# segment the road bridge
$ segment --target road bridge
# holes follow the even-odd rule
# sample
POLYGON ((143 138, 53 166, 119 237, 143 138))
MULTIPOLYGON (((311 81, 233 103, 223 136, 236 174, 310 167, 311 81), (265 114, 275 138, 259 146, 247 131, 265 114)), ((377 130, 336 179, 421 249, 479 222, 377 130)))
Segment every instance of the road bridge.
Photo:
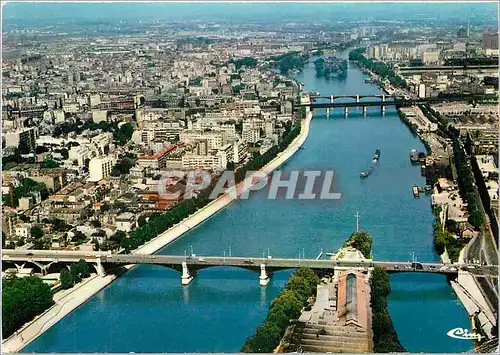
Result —
POLYGON ((407 67, 400 67, 395 69, 395 73, 398 75, 405 74, 410 74, 426 72, 431 72, 454 73, 459 74, 467 72, 493 72, 497 73, 499 68, 498 64, 485 64, 481 65, 472 65, 438 66, 429 66, 407 67))
POLYGON ((42 272, 47 271, 49 267, 55 263, 74 263, 82 259, 94 265, 99 275, 103 275, 108 271, 119 266, 134 264, 152 264, 167 267, 182 272, 181 282, 186 285, 192 280, 197 271, 209 267, 226 266, 242 268, 260 273, 259 279, 262 286, 268 283, 270 275, 277 271, 304 267, 321 270, 330 270, 355 268, 367 271, 376 266, 382 267, 390 273, 415 272, 441 274, 455 276, 461 269, 475 274, 489 276, 498 274, 497 266, 444 264, 440 263, 419 263, 392 261, 352 260, 344 260, 340 261, 309 259, 253 257, 198 256, 160 255, 113 254, 104 252, 56 251, 36 250, 3 250, 3 263, 15 263, 17 268, 21 268, 27 263, 31 263, 39 267, 42 272))

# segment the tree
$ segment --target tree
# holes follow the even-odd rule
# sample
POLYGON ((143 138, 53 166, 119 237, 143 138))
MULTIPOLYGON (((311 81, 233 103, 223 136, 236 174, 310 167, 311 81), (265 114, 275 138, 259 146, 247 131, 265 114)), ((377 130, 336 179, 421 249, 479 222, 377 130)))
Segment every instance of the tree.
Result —
POLYGON ((267 319, 271 323, 275 324, 282 329, 286 328, 289 324, 290 320, 299 318, 303 306, 303 302, 297 297, 296 293, 289 291, 285 291, 272 301, 268 314, 267 319))
POLYGON ((351 246, 355 248, 361 252, 364 256, 366 258, 370 258, 371 253, 372 241, 371 237, 365 232, 363 231, 359 231, 352 233, 350 237, 346 243, 346 245, 351 246))
POLYGON ((308 283, 310 287, 310 294, 315 295, 316 293, 318 283, 319 285, 320 280, 318 276, 316 274, 312 269, 304 268, 300 268, 296 270, 295 275, 305 279, 308 283))
POLYGON ((54 303, 50 286, 46 284, 38 277, 30 276, 31 277, 17 278, 15 277, 2 281, 2 335, 4 339, 12 334, 15 330, 19 329, 22 325, 31 320, 37 315, 49 308, 54 303))
POLYGON ((124 231, 118 230, 112 235, 111 234, 110 240, 119 243, 121 243, 122 239, 126 237, 126 233, 124 231))
POLYGON ((31 237, 35 239, 39 239, 43 237, 44 233, 42 229, 39 225, 35 225, 30 228, 30 233, 31 237))
POLYGON ((292 274, 287 283, 284 289, 294 292, 301 301, 305 304, 310 295, 311 288, 307 280, 295 274, 292 274))
POLYGON ((245 352, 268 353, 272 353, 276 346, 278 345, 281 335, 280 329, 272 323, 267 321, 257 328, 256 333, 252 338, 248 339, 249 345, 248 347, 244 347, 243 351, 245 352))
POLYGON ((74 264, 70 266, 69 272, 71 276, 73 283, 76 284, 80 282, 82 278, 81 279, 81 274, 79 270, 79 268, 77 264, 74 264))
POLYGON ((60 279, 61 287, 64 289, 68 289, 72 287, 74 285, 72 277, 70 273, 67 268, 63 268, 60 273, 60 279))
POLYGON ((100 228, 101 226, 101 222, 98 220, 91 220, 90 223, 94 228, 100 228))
POLYGON ((83 278, 86 278, 90 276, 90 268, 88 264, 85 260, 81 259, 75 265, 75 266, 79 276, 83 278))

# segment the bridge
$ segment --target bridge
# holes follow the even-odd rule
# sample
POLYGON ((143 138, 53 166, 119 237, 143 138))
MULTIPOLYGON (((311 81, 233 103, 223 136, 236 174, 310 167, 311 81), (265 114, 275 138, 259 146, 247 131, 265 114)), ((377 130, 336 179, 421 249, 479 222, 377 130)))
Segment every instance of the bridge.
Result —
POLYGON ((366 107, 380 107, 382 112, 384 112, 386 106, 409 107, 416 105, 421 105, 448 102, 468 100, 475 100, 480 99, 476 96, 472 95, 465 95, 453 97, 440 97, 418 98, 401 97, 393 95, 348 95, 336 96, 332 95, 328 96, 314 95, 310 95, 308 99, 304 99, 299 103, 294 103, 294 108, 306 107, 307 110, 320 109, 327 109, 327 116, 330 108, 344 108, 344 114, 347 114, 349 108, 361 107, 365 116, 366 112, 366 107), (369 102, 363 99, 371 99, 369 102), (320 102, 316 102, 319 100, 324 100, 320 102))
POLYGON ((419 263, 392 261, 348 260, 335 261, 320 259, 307 259, 256 257, 195 256, 161 255, 113 254, 109 252, 52 251, 42 250, 3 250, 3 263, 14 263, 18 269, 23 267, 27 263, 31 263, 39 267, 42 273, 46 273, 51 265, 58 263, 74 263, 82 259, 94 265, 99 275, 105 275, 106 271, 121 266, 133 264, 151 264, 170 268, 182 272, 181 280, 184 285, 189 284, 198 270, 210 267, 225 266, 242 268, 259 273, 260 285, 267 285, 270 275, 277 271, 302 267, 321 270, 341 270, 351 268, 361 269, 367 271, 376 266, 382 267, 390 273, 415 272, 441 274, 454 276, 458 274, 459 270, 466 271, 479 275, 489 276, 498 274, 498 266, 489 266, 469 264, 465 265, 434 263, 419 263))
POLYGON ((470 72, 472 71, 483 72, 487 71, 488 72, 492 71, 497 73, 499 68, 498 64, 484 64, 482 65, 472 65, 438 66, 429 66, 407 67, 402 67, 396 68, 395 72, 397 75, 418 73, 425 72, 444 72, 442 73, 450 72, 458 74, 462 72, 470 72))
POLYGON ((329 108, 344 108, 344 114, 348 114, 348 109, 352 107, 362 107, 363 114, 366 114, 366 107, 380 107, 382 112, 384 112, 386 106, 392 106, 396 105, 400 106, 405 104, 404 100, 396 101, 395 97, 391 95, 348 95, 336 96, 332 95, 328 96, 311 95, 308 101, 295 104, 295 107, 306 107, 309 109, 319 109, 326 108, 329 115, 329 108), (343 101, 339 102, 338 100, 344 100, 349 98, 350 102, 343 101), (369 101, 364 101, 365 98, 373 99, 369 101), (329 100, 321 102, 315 102, 318 100, 329 100))

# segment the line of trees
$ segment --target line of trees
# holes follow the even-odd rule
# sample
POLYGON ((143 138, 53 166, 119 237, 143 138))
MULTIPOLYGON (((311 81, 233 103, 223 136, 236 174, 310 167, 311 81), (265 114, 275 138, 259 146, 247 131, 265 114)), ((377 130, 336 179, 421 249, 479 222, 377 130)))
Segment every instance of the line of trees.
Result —
MULTIPOLYGON (((127 253, 149 241, 195 212, 199 209, 207 205, 210 201, 209 197, 215 185, 215 181, 212 184, 200 192, 197 197, 183 200, 164 213, 157 213, 150 216, 148 222, 140 227, 131 232, 128 238, 123 238, 120 243, 125 252, 127 253)), ((264 166, 276 156, 280 152, 286 148, 300 132, 300 121, 293 125, 290 121, 285 127, 285 131, 283 138, 279 144, 272 147, 262 155, 256 154, 253 159, 235 172, 235 179, 237 183, 243 181, 247 172, 258 170, 264 166)))
POLYGON ((316 295, 316 289, 319 282, 319 278, 311 269, 303 268, 299 268, 292 274, 284 288, 280 293, 271 303, 266 319, 256 330, 255 334, 247 339, 241 351, 245 353, 272 353, 279 343, 291 321, 299 318, 303 308, 307 306, 309 297, 316 295))
POLYGON ((371 71, 377 74, 382 79, 388 79, 391 84, 400 87, 407 88, 407 84, 405 80, 400 76, 395 74, 395 73, 386 63, 379 61, 375 61, 371 59, 366 58, 363 54, 366 49, 364 48, 355 49, 349 53, 349 60, 354 61, 360 63, 371 71))
POLYGON ((370 281, 371 291, 372 324, 373 334, 373 351, 376 353, 403 352, 407 352, 400 343, 396 332, 393 326, 392 321, 387 308, 387 297, 391 291, 388 273, 383 269, 379 267, 375 267, 372 273, 370 281))
POLYGON ((438 122, 439 128, 443 135, 452 139, 453 156, 458 178, 459 192, 461 196, 467 203, 467 207, 469 214, 468 222, 477 229, 479 229, 484 225, 484 211, 477 187, 474 185, 475 178, 465 150, 465 146, 462 142, 460 136, 460 132, 456 129, 448 124, 444 118, 437 112, 430 107, 421 106, 423 113, 427 116, 438 122))
POLYGON ((454 161, 456 166, 458 178, 459 190, 461 197, 467 201, 467 207, 469 214, 468 220, 476 229, 480 229, 483 225, 484 221, 484 216, 483 207, 476 187, 474 183, 475 179, 473 173, 462 144, 457 132, 453 137, 453 144, 452 142, 454 161))
POLYGON ((63 268, 60 273, 60 281, 62 289, 67 289, 71 288, 76 284, 82 281, 82 279, 90 276, 90 267, 86 261, 81 259, 75 264, 70 265, 69 270, 67 268, 63 268))
POLYGON ((50 286, 46 284, 38 277, 31 276, 22 278, 12 277, 7 277, 3 279, 2 284, 2 337, 5 339, 11 335, 24 324, 30 321, 36 316, 42 313, 54 304, 53 297, 50 286))

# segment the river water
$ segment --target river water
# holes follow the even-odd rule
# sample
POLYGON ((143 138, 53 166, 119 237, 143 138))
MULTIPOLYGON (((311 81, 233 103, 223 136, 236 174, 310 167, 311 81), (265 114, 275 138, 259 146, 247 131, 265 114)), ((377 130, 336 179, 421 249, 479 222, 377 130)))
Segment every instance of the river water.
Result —
MULTIPOLYGON (((337 249, 356 228, 355 212, 360 214, 360 228, 365 230, 374 238, 373 255, 376 260, 411 260, 413 251, 419 261, 438 261, 432 245, 432 216, 429 197, 412 198, 412 184, 425 184, 418 167, 410 165, 409 154, 410 149, 424 150, 424 146, 399 119, 394 108, 388 108, 383 116, 378 108, 370 108, 365 119, 359 110, 351 110, 346 119, 341 109, 334 111, 327 120, 324 110, 315 112, 309 136, 304 145, 280 170, 286 171, 312 169, 335 171, 335 191, 343 195, 339 201, 267 199, 268 190, 253 192, 249 200, 236 202, 161 251, 161 254, 182 254, 186 251, 202 255, 260 256, 264 253, 279 257, 316 256, 322 247, 326 252, 337 249), (381 149, 380 165, 367 179, 361 180, 358 175, 370 161, 377 147, 381 149)), ((276 273, 267 287, 259 287, 258 275, 249 271, 224 267, 211 268, 200 271, 188 287, 180 286, 180 273, 164 268, 153 266, 140 266, 133 269, 96 295, 25 348, 24 352, 237 352, 266 316, 269 303, 286 283, 290 270, 276 273)), ((471 328, 467 314, 443 275, 403 274, 391 275, 392 292, 389 298, 389 311, 402 344, 409 352, 459 352, 472 348, 469 341, 450 338, 445 332, 456 327, 471 328)), ((305 89, 327 95, 380 94, 379 87, 365 82, 362 71, 351 65, 345 81, 328 81, 315 77, 314 65, 310 63, 296 78, 305 84, 305 89)))

